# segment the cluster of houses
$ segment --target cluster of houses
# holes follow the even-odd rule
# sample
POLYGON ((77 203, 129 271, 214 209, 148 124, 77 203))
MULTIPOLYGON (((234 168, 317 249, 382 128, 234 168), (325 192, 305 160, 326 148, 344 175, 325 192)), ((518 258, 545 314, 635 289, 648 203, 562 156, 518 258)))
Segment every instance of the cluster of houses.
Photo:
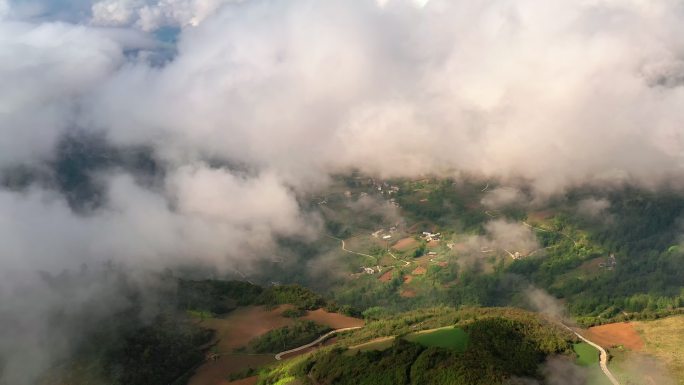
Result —
POLYGON ((376 266, 374 267, 361 267, 363 273, 370 275, 372 275, 376 273, 376 272, 379 273, 381 272, 381 268, 380 266, 376 266))
POLYGON ((369 184, 373 186, 374 189, 381 193, 390 195, 398 193, 401 189, 397 186, 388 184, 389 183, 370 178, 368 181, 369 184))
POLYGON ((425 231, 424 231, 421 236, 421 238, 425 239, 428 242, 435 241, 439 241, 441 238, 441 233, 433 233, 425 231))
POLYGON ((395 233, 398 231, 397 226, 391 226, 387 232, 386 233, 385 229, 380 229, 370 234, 375 238, 379 238, 384 240, 388 240, 393 236, 391 235, 395 233))
POLYGON ((600 263, 599 266, 600 268, 604 268, 608 270, 613 270, 617 264, 616 258, 615 258, 614 254, 611 254, 607 261, 605 262, 600 263))

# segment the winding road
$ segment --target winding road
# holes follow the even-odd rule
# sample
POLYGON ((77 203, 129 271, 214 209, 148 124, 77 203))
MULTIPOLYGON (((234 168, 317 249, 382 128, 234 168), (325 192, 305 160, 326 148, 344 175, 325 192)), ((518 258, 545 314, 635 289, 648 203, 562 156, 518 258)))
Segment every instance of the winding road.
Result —
POLYGON ((324 341, 328 338, 335 334, 342 332, 359 329, 364 326, 358 326, 356 327, 352 327, 333 330, 327 333, 310 343, 300 346, 296 348, 281 352, 275 355, 275 360, 282 360, 282 357, 285 355, 301 351, 312 347, 324 341))
POLYGON ((329 235, 326 234, 327 237, 337 240, 341 242, 341 249, 346 252, 354 254, 371 258, 375 261, 376 257, 371 255, 357 252, 347 249, 345 245, 345 241, 342 239, 329 235))
MULTIPOLYGON (((610 371, 607 366, 608 360, 608 355, 604 348, 583 336, 573 329, 563 323, 560 323, 561 325, 574 334, 583 341, 595 348, 600 352, 599 360, 599 364, 602 371, 609 380, 612 385, 622 385, 610 371)), ((279 361, 283 359, 283 356, 294 353, 316 346, 335 334, 347 331, 360 329, 364 326, 357 326, 355 327, 343 328, 330 331, 313 341, 307 344, 285 351, 276 354, 275 359, 279 361)), ((425 330, 418 332, 421 333, 429 332, 431 331, 441 329, 440 327, 435 329, 425 330)))
POLYGON ((560 324, 573 333, 579 338, 583 341, 597 349, 600 353, 600 358, 599 363, 600 367, 603 372, 608 378, 610 382, 614 385, 620 385, 619 381, 617 380, 607 367, 608 357, 607 353, 604 348, 593 342, 589 340, 577 332, 564 324, 560 324))
MULTIPOLYGON (((373 259, 373 263, 374 262, 376 261, 376 257, 371 255, 358 252, 347 249, 345 244, 345 240, 329 235, 326 234, 327 237, 337 240, 341 242, 341 249, 346 252, 353 254, 367 257, 373 259)), ((404 262, 406 266, 410 265, 410 261, 402 260, 398 258, 388 250, 389 255, 395 259, 395 260, 404 262)))

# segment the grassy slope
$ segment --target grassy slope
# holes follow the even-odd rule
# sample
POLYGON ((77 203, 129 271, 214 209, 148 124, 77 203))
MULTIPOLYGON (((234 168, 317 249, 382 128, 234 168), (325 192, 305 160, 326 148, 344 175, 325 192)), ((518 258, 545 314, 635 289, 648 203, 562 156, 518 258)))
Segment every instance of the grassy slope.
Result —
POLYGON ((468 334, 463 329, 457 328, 445 328, 426 333, 418 333, 410 335, 405 338, 409 341, 417 343, 427 347, 437 347, 455 350, 458 352, 465 352, 468 342, 468 334))
POLYGON ((680 384, 684 384, 684 316, 675 316, 653 321, 635 323, 637 330, 643 337, 646 342, 645 350, 664 361, 678 380, 680 384))
POLYGON ((594 347, 584 342, 574 344, 573 349, 577 355, 577 364, 584 366, 588 366, 595 365, 599 360, 599 352, 594 347))

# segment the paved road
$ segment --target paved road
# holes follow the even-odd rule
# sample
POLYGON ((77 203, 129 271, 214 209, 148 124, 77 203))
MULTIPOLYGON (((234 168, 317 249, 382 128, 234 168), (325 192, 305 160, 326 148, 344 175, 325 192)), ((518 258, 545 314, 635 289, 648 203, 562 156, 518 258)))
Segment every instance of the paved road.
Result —
POLYGON ((597 349, 600 353, 600 367, 603 372, 608 378, 613 385, 620 385, 619 381, 618 381, 610 371, 607 366, 608 359, 607 352, 600 346, 584 337, 577 332, 566 325, 561 324, 566 328, 572 332, 578 337, 585 342, 597 349))
POLYGON ((275 360, 282 360, 282 356, 293 353, 310 348, 324 341, 331 336, 338 333, 362 328, 364 326, 356 326, 358 327, 353 327, 338 329, 329 332, 310 343, 300 346, 296 348, 281 352, 275 355, 275 360))

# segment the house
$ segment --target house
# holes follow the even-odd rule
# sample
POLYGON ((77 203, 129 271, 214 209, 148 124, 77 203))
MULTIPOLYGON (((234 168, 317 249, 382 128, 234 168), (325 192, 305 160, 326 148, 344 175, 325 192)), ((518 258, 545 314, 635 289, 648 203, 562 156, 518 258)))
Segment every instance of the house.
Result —
POLYGON ((422 237, 428 242, 435 241, 439 241, 441 236, 441 233, 433 233, 424 231, 422 234, 422 237))

